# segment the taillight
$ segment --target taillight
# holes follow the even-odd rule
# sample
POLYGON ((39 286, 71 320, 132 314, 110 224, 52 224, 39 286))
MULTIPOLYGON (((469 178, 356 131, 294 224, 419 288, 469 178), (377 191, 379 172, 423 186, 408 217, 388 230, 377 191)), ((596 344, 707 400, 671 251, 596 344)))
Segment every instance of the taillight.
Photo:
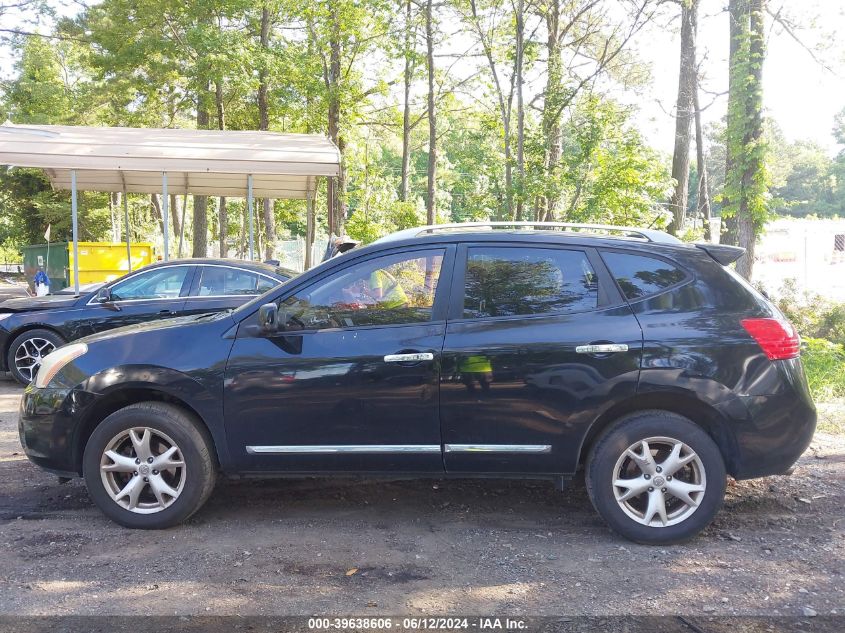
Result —
POLYGON ((746 331, 753 337, 770 360, 781 360, 799 357, 800 351, 800 339, 794 327, 786 319, 770 318, 747 318, 741 322, 746 331))

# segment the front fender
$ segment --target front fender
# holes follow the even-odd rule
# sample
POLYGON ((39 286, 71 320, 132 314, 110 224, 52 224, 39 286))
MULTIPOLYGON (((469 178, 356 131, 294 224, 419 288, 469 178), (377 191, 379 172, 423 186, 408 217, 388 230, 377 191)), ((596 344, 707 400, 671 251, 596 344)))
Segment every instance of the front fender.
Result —
POLYGON ((94 419, 113 403, 127 400, 136 402, 143 400, 145 392, 157 392, 193 411, 206 426, 213 440, 220 464, 225 467, 229 462, 223 417, 223 373, 210 369, 199 379, 177 370, 160 366, 139 364, 119 366, 103 370, 89 377, 74 390, 80 408, 86 409, 85 422, 78 427, 80 433, 86 432, 92 422, 96 424, 99 420, 94 419), (90 403, 84 403, 84 399, 90 399, 90 403))

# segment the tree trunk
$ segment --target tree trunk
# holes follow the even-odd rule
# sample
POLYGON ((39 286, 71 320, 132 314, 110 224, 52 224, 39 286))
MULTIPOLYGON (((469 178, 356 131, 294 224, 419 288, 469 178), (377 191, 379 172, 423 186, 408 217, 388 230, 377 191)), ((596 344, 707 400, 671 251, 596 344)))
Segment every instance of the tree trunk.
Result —
POLYGON ((265 233, 265 259, 274 259, 276 237, 275 220, 272 200, 265 198, 263 201, 263 217, 265 233))
POLYGON ((181 226, 179 206, 178 196, 175 194, 169 194, 170 198, 170 202, 169 206, 171 217, 171 223, 173 230, 173 234, 177 236, 181 234, 181 226))
MULTIPOLYGON (((269 130, 268 82, 268 75, 266 65, 266 60, 262 60, 259 69, 258 103, 259 119, 259 130, 269 130)), ((267 53, 269 48, 270 20, 270 15, 269 8, 265 5, 262 10, 260 37, 260 44, 263 53, 267 53)))
POLYGON ((749 71, 747 80, 745 118, 747 129, 743 142, 745 168, 742 175, 741 197, 737 214, 738 244, 747 250, 737 262, 736 271, 750 281, 752 279, 755 250, 759 219, 764 210, 755 207, 758 203, 755 182, 765 172, 764 157, 761 145, 763 141, 763 128, 762 69, 765 56, 764 9, 765 0, 750 0, 749 71))
POLYGON ((158 222, 159 226, 162 236, 164 236, 164 227, 162 210, 161 205, 158 194, 152 193, 154 194, 150 194, 151 205, 154 211, 153 215, 158 222))
POLYGON ((697 201, 697 213, 702 217, 705 230, 705 239, 709 241, 718 242, 718 236, 713 234, 712 214, 710 198, 709 181, 705 156, 702 124, 698 90, 698 79, 696 75, 696 85, 694 91, 694 118, 696 142, 696 163, 698 175, 697 201))
POLYGON ((428 85, 428 115, 429 133, 427 179, 426 218, 427 224, 431 225, 435 223, 436 211, 436 177, 437 155, 437 133, 435 92, 434 41, 432 8, 433 0, 427 0, 426 7, 426 41, 428 85))
POLYGON ((515 77, 517 101, 517 172, 518 180, 517 187, 516 218, 524 221, 525 168, 524 143, 524 113, 523 90, 524 42, 524 0, 517 0, 515 11, 515 25, 516 29, 515 38, 515 77))
POLYGON ((683 231, 688 201, 688 194, 690 159, 691 127, 693 118, 696 69, 696 44, 697 0, 685 0, 681 3, 682 13, 680 63, 678 91, 677 97, 675 141, 672 166, 672 176, 676 183, 671 203, 673 219, 669 226, 669 232, 677 236, 683 231))
POLYGON ((218 203, 219 239, 220 244, 219 249, 219 255, 222 259, 228 257, 228 224, 227 201, 227 197, 221 196, 218 203))
POLYGON ((502 119, 503 129, 505 188, 505 199, 506 205, 505 214, 509 220, 515 219, 513 215, 512 159, 511 140, 511 119, 512 91, 506 100, 500 80, 491 42, 487 40, 487 35, 482 26, 476 0, 470 0, 470 6, 476 33, 482 45, 491 73, 502 119))
POLYGON ((110 224, 111 242, 118 242, 120 234, 118 220, 118 215, 116 214, 116 210, 119 206, 119 193, 115 192, 109 194, 108 203, 110 218, 110 224))
POLYGON ((403 82, 404 80, 403 114, 402 143, 402 152, 400 198, 403 202, 408 200, 409 192, 409 178, 411 147, 411 110, 410 95, 413 76, 414 58, 413 54, 412 9, 412 0, 405 0, 406 21, 403 82))
POLYGON ((313 265, 313 248, 315 236, 315 210, 316 202, 313 197, 308 197, 306 201, 306 226, 305 247, 304 260, 303 264, 306 271, 310 269, 313 265))
MULTIPOLYGON (((207 196, 195 195, 193 198, 193 234, 192 257, 207 257, 208 230, 207 209, 207 196)), ((197 109, 196 120, 198 129, 208 129, 210 118, 206 102, 206 95, 209 91, 210 86, 206 82, 205 89, 198 95, 197 102, 197 109)))
POLYGON ((545 143, 544 156, 545 186, 544 199, 540 207, 540 220, 551 221, 556 220, 556 211, 560 196, 559 188, 556 186, 557 176, 556 172, 561 155, 561 130, 558 112, 560 108, 560 98, 563 88, 563 66, 560 47, 560 8, 558 0, 552 0, 546 14, 548 67, 542 121, 542 126, 545 143))
POLYGON ((736 206, 737 201, 732 198, 729 184, 733 177, 733 172, 736 159, 731 141, 731 131, 742 127, 742 120, 744 116, 743 99, 744 91, 740 75, 740 67, 744 65, 741 52, 742 41, 749 28, 749 7, 748 0, 729 0, 728 6, 729 22, 729 91, 728 102, 725 183, 725 190, 722 197, 723 221, 723 231, 722 242, 731 245, 738 245, 738 227, 736 213, 731 213, 731 209, 736 206))
MULTIPOLYGON (((258 101, 259 119, 259 129, 266 132, 269 128, 268 79, 266 64, 262 62, 259 73, 258 101)), ((265 260, 273 259, 276 235, 272 200, 264 198, 263 203, 263 218, 265 230, 265 260)), ((262 10, 260 44, 265 53, 269 51, 270 18, 270 12, 266 4, 262 10)))
POLYGON ((339 174, 336 179, 329 179, 328 214, 328 225, 329 233, 338 236, 342 234, 345 215, 346 180, 344 155, 345 143, 340 134, 340 122, 341 114, 340 99, 341 57, 340 17, 336 7, 333 3, 329 3, 331 30, 329 45, 329 64, 327 81, 328 95, 328 133, 329 137, 339 149, 341 157, 339 174))

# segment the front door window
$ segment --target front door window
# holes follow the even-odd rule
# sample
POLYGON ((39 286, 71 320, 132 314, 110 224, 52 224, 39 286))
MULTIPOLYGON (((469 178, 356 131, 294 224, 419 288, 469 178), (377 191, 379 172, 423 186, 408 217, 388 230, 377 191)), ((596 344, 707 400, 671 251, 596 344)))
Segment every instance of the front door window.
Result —
POLYGON ((110 290, 113 301, 145 300, 158 299, 168 299, 180 297, 187 277, 191 269, 189 266, 172 266, 174 267, 159 268, 137 274, 112 286, 110 290))
POLYGON ((369 326, 410 324, 430 321, 444 254, 443 249, 396 254, 376 258, 351 266, 280 302, 280 313, 287 330, 315 330, 369 326))

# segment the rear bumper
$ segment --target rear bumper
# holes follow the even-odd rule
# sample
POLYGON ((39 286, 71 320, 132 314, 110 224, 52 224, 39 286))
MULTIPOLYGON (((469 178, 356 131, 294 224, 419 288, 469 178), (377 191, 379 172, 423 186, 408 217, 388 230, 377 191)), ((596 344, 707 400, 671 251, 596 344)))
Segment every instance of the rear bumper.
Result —
POLYGON ((780 396, 746 396, 741 398, 748 412, 748 418, 736 431, 737 456, 731 474, 737 479, 744 479, 789 473, 812 440, 816 426, 816 409, 791 398, 780 396))
POLYGON ((46 470, 61 476, 72 477, 79 476, 81 470, 75 450, 75 436, 79 421, 73 417, 73 405, 69 396, 71 391, 67 389, 37 389, 32 385, 28 385, 22 397, 19 414, 19 433, 22 446, 26 455, 33 463, 46 470))
POLYGON ((773 395, 739 395, 733 409, 744 411, 744 419, 733 416, 733 434, 735 442, 735 454, 727 457, 729 472, 737 479, 744 479, 789 473, 812 440, 816 427, 817 418, 815 406, 810 395, 805 376, 799 358, 788 361, 780 361, 778 369, 784 381, 773 395))

